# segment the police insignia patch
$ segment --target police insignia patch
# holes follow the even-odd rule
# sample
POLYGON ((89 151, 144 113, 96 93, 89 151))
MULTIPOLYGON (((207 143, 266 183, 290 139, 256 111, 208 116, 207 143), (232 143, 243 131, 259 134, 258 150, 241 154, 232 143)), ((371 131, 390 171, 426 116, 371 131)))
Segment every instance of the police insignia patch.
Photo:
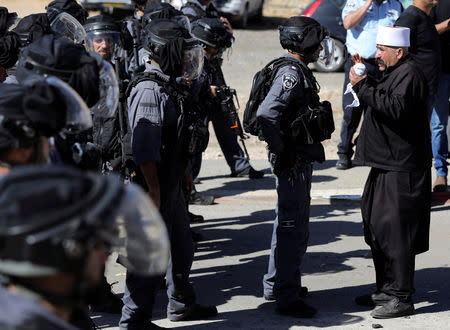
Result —
POLYGON ((297 84, 298 80, 296 76, 290 73, 287 73, 283 74, 283 80, 282 82, 283 86, 283 90, 289 90, 291 89, 297 84))

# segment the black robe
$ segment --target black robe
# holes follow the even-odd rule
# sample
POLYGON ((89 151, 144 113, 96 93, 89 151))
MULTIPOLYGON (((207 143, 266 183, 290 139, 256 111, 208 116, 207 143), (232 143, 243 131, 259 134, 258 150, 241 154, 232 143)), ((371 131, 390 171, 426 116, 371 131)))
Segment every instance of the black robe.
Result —
POLYGON ((367 106, 360 134, 358 138, 355 159, 356 164, 371 166, 372 170, 365 186, 362 203, 362 214, 364 223, 366 242, 373 247, 374 242, 385 254, 394 258, 402 250, 417 254, 427 251, 429 247, 429 234, 431 199, 431 144, 428 117, 428 91, 427 82, 423 74, 410 60, 406 59, 386 71, 380 81, 366 79, 353 86, 361 102, 367 106))

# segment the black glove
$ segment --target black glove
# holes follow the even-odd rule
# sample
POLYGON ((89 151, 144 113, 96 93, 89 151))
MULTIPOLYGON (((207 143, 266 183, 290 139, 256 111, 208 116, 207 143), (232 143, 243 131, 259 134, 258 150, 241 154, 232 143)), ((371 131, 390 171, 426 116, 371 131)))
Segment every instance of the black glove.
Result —
POLYGON ((280 176, 281 175, 283 171, 291 169, 295 166, 297 159, 297 153, 294 151, 283 151, 279 153, 273 153, 269 152, 269 161, 272 167, 274 175, 280 176))

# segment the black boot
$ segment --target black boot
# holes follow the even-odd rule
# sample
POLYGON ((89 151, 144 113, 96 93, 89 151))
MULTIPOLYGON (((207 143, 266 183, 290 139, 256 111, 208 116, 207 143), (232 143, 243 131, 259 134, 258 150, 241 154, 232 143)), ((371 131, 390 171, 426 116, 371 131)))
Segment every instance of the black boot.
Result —
POLYGON ((276 311, 278 314, 299 318, 312 318, 317 312, 317 310, 313 307, 307 304, 301 300, 298 300, 294 302, 283 308, 277 307, 276 311))
POLYGON ((401 301, 399 298, 395 297, 387 303, 381 307, 371 312, 371 316, 378 319, 385 319, 401 317, 415 314, 414 313, 414 306, 412 301, 406 302, 401 301))
POLYGON ((344 170, 348 169, 352 167, 352 163, 350 159, 347 155, 339 154, 339 159, 336 164, 336 169, 343 170, 344 170))
POLYGON ((214 306, 204 306, 197 304, 195 304, 189 308, 187 312, 180 316, 172 315, 168 317, 171 321, 184 321, 201 320, 212 317, 216 316, 218 313, 217 308, 214 306))

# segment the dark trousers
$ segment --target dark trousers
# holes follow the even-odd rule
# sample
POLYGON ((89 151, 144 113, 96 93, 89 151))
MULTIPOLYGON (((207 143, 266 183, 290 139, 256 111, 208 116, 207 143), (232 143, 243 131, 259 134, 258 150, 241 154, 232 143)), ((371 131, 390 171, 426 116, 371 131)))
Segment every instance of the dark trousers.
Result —
MULTIPOLYGON (((354 153, 352 139, 359 125, 363 111, 363 106, 352 108, 346 106, 349 105, 353 102, 353 97, 351 93, 343 95, 349 82, 349 73, 352 66, 351 60, 351 56, 348 56, 344 65, 345 75, 343 89, 342 103, 343 117, 340 136, 341 140, 338 146, 338 155, 344 155, 351 158, 354 153)), ((373 60, 366 60, 365 63, 368 74, 376 78, 380 78, 381 73, 373 60)))
MULTIPOLYGON (((188 310, 195 302, 195 293, 189 281, 189 273, 192 265, 194 252, 191 232, 186 208, 184 195, 179 185, 175 190, 165 195, 162 188, 161 197, 161 214, 166 224, 169 235, 171 246, 171 256, 168 269, 165 277, 166 279, 167 293, 169 301, 167 309, 167 315, 169 319, 174 320, 184 316, 188 310)), ((125 290, 123 298, 124 305, 120 322, 120 329, 139 329, 150 322, 155 298, 157 292, 161 287, 164 280, 164 276, 152 277, 143 277, 127 272, 125 290)))
POLYGON ((282 308, 300 299, 301 285, 301 277, 300 268, 303 257, 306 251, 309 237, 309 224, 310 194, 312 174, 312 164, 308 163, 301 163, 291 179, 288 170, 276 177, 276 186, 278 198, 276 212, 276 218, 274 224, 271 245, 271 251, 269 259, 268 272, 264 276, 263 281, 264 295, 274 295, 278 306, 282 308))
POLYGON ((378 290, 406 301, 410 300, 414 290, 414 277, 415 255, 428 249, 430 210, 430 198, 431 184, 430 169, 405 172, 395 171, 388 171, 380 169, 372 168, 365 186, 361 206, 364 228, 365 241, 370 246, 376 273, 376 282, 378 290))
POLYGON ((221 111, 218 104, 214 110, 214 112, 210 119, 211 119, 216 136, 227 163, 232 173, 239 172, 249 167, 250 164, 238 142, 238 138, 234 130, 230 128, 229 120, 225 114, 221 111))

